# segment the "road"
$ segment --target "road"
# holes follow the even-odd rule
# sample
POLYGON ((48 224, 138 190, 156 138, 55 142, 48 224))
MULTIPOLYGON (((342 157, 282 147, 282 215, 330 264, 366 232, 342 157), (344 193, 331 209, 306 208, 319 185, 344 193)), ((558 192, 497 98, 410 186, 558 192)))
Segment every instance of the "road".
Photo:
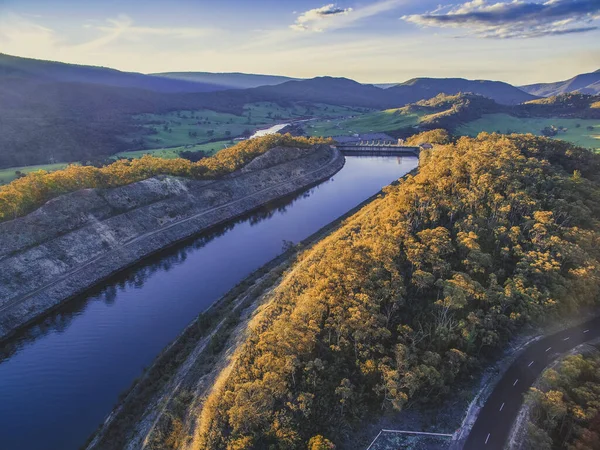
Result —
POLYGON ((524 399, 523 394, 526 393, 548 364, 564 353, 581 344, 600 337, 600 316, 580 325, 543 338, 529 345, 526 349, 513 363, 498 383, 479 414, 462 450, 502 450, 508 438, 512 426, 518 414, 524 399))

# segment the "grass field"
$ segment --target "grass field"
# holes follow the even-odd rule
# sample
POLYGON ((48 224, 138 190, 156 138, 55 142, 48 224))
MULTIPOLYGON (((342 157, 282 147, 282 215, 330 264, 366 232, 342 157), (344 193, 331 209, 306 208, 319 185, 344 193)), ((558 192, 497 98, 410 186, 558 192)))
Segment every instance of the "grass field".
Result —
POLYGON ((457 134, 464 135, 475 136, 482 131, 491 132, 498 131, 502 133, 529 133, 540 135, 543 128, 553 126, 566 128, 567 132, 559 132, 554 138, 567 141, 583 147, 594 149, 600 152, 600 120, 567 119, 557 118, 519 118, 504 114, 489 114, 483 116, 479 119, 463 125, 457 129, 457 134), (594 130, 587 130, 591 126, 594 130))
POLYGON ((365 109, 357 109, 321 104, 295 104, 283 107, 273 103, 264 102, 249 104, 245 106, 243 115, 236 115, 208 110, 184 111, 176 111, 164 114, 142 114, 134 117, 137 123, 151 132, 151 134, 140 134, 125 137, 127 141, 138 141, 144 148, 151 149, 198 144, 207 140, 218 139, 225 140, 258 130, 278 123, 310 117, 343 117, 363 113, 365 109))
POLYGON ((222 149, 226 148, 234 144, 229 140, 226 141, 221 141, 203 144, 181 146, 177 147, 154 149, 148 149, 136 151, 122 152, 114 155, 114 157, 121 158, 138 158, 146 154, 147 154, 157 157, 168 159, 172 159, 180 157, 180 151, 188 151, 192 152, 201 151, 211 155, 222 149))
POLYGON ((415 113, 404 113, 399 109, 389 109, 391 110, 380 111, 363 114, 357 117, 310 121, 305 127, 308 135, 313 136, 336 136, 357 134, 373 132, 384 132, 418 125, 421 116, 415 113))
POLYGON ((53 171, 58 170, 64 168, 69 164, 66 163, 55 163, 57 164, 37 165, 20 167, 16 167, 4 169, 0 169, 0 185, 9 183, 18 177, 16 172, 20 172, 24 174, 40 170, 53 171))

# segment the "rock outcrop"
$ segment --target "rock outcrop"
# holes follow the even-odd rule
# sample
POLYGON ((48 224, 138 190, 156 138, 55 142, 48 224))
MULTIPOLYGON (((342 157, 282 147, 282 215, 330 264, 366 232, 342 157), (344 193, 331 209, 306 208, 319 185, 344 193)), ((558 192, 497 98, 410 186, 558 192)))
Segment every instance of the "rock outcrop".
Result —
POLYGON ((110 276, 152 254, 221 223, 228 221, 267 203, 330 177, 344 165, 344 156, 327 145, 314 149, 276 148, 257 158, 240 171, 214 181, 199 181, 168 176, 157 177, 114 189, 85 189, 52 200, 27 216, 0 224, 0 340, 19 327, 110 276))

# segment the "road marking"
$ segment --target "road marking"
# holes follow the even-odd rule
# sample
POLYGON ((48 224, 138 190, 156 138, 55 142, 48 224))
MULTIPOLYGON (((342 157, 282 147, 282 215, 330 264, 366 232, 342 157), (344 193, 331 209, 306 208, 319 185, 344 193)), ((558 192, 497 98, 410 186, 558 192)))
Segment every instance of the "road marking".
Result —
POLYGON ((562 340, 565 341, 566 341, 570 339, 570 337, 567 337, 562 340))
POLYGON ((505 404, 506 403, 502 403, 501 407, 500 407, 499 411, 502 411, 505 404))
POLYGON ((486 438, 485 443, 486 444, 487 444, 489 440, 490 436, 490 434, 489 432, 486 438))
POLYGON ((531 361, 528 365, 528 367, 532 367, 530 366, 534 364, 534 361, 531 361))
POLYGON ((548 347, 545 352, 548 352, 551 348, 552 347, 548 347))
POLYGON ((587 333, 591 330, 588 329, 586 330, 584 330, 583 333, 587 333))
POLYGON ((518 381, 518 380, 517 378, 513 384, 513 386, 517 386, 516 385, 518 381))

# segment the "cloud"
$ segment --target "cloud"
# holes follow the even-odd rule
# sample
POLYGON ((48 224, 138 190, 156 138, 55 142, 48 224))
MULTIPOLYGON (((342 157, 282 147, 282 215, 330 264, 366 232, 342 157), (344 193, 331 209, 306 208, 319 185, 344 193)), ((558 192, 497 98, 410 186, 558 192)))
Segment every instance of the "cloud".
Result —
POLYGON ((35 23, 29 20, 23 16, 12 13, 6 13, 0 16, 0 43, 4 52, 14 52, 14 49, 29 48, 36 48, 45 50, 58 44, 59 39, 53 30, 35 23))
POLYGON ((347 15, 354 10, 351 8, 344 9, 339 7, 335 4, 329 4, 322 7, 309 10, 299 15, 294 24, 290 25, 290 28, 297 31, 305 31, 322 32, 327 26, 331 24, 333 18, 337 16, 347 15))
POLYGON ((436 11, 427 14, 403 16, 403 20, 425 27, 458 28, 466 29, 468 33, 479 37, 494 38, 529 38, 553 35, 561 35, 587 32, 599 29, 597 21, 600 17, 600 0, 548 0, 542 3, 520 0, 515 0, 508 2, 491 3, 485 0, 474 0, 463 4, 452 7, 446 12, 436 11))

